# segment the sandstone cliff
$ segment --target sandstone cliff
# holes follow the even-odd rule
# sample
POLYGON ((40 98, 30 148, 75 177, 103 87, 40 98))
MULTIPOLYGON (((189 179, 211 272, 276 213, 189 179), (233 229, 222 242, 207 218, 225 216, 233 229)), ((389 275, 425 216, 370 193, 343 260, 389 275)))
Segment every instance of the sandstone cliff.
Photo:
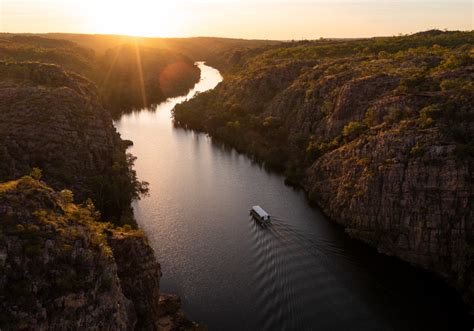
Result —
POLYGON ((186 319, 179 308, 179 300, 159 293, 160 267, 143 233, 127 228, 114 228, 109 224, 100 221, 100 215, 91 202, 81 206, 72 203, 72 193, 66 190, 56 192, 42 182, 29 177, 24 177, 18 180, 0 184, 0 329, 5 330, 49 330, 53 329, 98 330, 159 330, 198 329, 198 325, 186 319))
POLYGON ((4 183, 0 188, 1 270, 0 294, 2 298, 0 328, 5 330, 26 329, 44 330, 55 329, 133 329, 136 319, 132 302, 123 295, 112 251, 107 245, 101 230, 105 224, 96 223, 93 207, 83 208, 71 204, 66 192, 58 193, 43 184, 27 176, 17 181, 4 183))
POLYGON ((129 207, 132 199, 137 196, 140 186, 131 167, 133 159, 125 156, 125 148, 113 125, 110 113, 103 108, 96 92, 95 86, 88 80, 76 74, 64 71, 60 66, 28 62, 0 62, 0 160, 0 181, 10 180, 29 173, 33 167, 41 168, 45 179, 56 189, 60 190, 66 188, 73 190, 78 201, 84 201, 91 197, 104 215, 120 224, 128 223, 133 224, 129 207))
POLYGON ((345 226, 348 233, 376 247, 381 251, 437 273, 460 291, 468 303, 474 303, 473 232, 474 88, 473 32, 451 33, 435 32, 404 37, 353 41, 324 41, 285 45, 245 56, 227 69, 226 80, 215 89, 175 108, 174 117, 177 124, 205 131, 274 168, 284 171, 288 180, 301 186, 308 192, 311 201, 318 204, 330 218, 345 226))

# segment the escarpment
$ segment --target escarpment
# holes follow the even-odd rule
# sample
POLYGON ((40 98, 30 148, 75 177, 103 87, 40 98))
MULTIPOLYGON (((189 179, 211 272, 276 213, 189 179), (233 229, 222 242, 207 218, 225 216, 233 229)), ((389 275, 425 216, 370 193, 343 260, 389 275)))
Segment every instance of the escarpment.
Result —
POLYGON ((456 287, 473 308, 473 230, 474 100, 474 60, 472 56, 473 32, 441 32, 435 35, 417 34, 405 37, 336 42, 322 41, 270 48, 243 58, 241 62, 228 69, 226 80, 214 90, 178 106, 173 110, 176 123, 193 129, 202 130, 277 169, 284 171, 288 181, 302 186, 308 193, 310 200, 319 205, 330 218, 345 226, 347 233, 368 243, 384 253, 396 256, 415 265, 434 272, 456 287), (283 75, 282 68, 298 68, 294 75, 283 75), (277 86, 273 84, 259 84, 263 75, 266 82, 286 82, 277 86))
POLYGON ((199 325, 188 320, 180 309, 179 300, 174 296, 159 294, 160 267, 143 233, 126 227, 118 228, 101 221, 100 214, 90 201, 82 205, 74 204, 72 191, 55 191, 44 183, 26 175, 18 180, 0 183, 0 329, 5 330, 40 330, 63 329, 124 330, 197 329, 199 325))
POLYGON ((66 188, 73 190, 78 202, 91 198, 104 215, 120 224, 133 223, 129 206, 137 191, 139 184, 131 167, 134 158, 125 155, 125 147, 114 127, 109 112, 103 108, 96 92, 95 86, 88 80, 76 74, 64 71, 60 66, 27 62, 0 62, 0 159, 0 181, 11 180, 28 173, 35 167, 42 169, 44 178, 54 188, 60 190, 66 188))
POLYGON ((19 180, 0 184, 0 225, 1 233, 0 244, 1 268, 0 287, 1 305, 0 329, 5 330, 32 329, 39 330, 62 329, 111 329, 124 330, 133 329, 136 322, 136 318, 132 302, 123 294, 113 254, 103 234, 106 224, 96 222, 97 214, 92 205, 83 207, 72 204, 70 192, 57 192, 30 177, 24 177, 19 180))
POLYGON ((149 245, 143 233, 137 232, 131 234, 131 232, 110 232, 107 237, 107 241, 113 251, 118 267, 118 273, 124 294, 134 302, 137 315, 137 328, 153 330, 158 327, 157 322, 160 311, 159 304, 160 297, 159 288, 159 280, 161 276, 160 266, 155 259, 153 250, 149 245))

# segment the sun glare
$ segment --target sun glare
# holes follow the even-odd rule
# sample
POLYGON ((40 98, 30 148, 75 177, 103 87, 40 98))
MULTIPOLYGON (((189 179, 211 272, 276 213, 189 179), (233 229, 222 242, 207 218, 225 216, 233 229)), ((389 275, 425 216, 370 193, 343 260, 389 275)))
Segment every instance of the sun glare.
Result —
POLYGON ((177 8, 172 4, 159 1, 137 0, 133 1, 125 0, 102 0, 94 4, 91 17, 98 33, 109 34, 117 34, 148 37, 157 36, 166 37, 178 35, 182 21, 179 16, 177 8))

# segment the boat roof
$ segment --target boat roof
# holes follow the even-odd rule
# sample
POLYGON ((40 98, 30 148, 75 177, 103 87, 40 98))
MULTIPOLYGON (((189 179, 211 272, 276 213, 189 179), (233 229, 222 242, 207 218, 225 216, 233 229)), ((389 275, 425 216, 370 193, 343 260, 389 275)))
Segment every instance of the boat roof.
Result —
POLYGON ((267 217, 270 215, 262 208, 260 206, 256 205, 257 206, 253 206, 252 209, 253 210, 261 217, 267 217))

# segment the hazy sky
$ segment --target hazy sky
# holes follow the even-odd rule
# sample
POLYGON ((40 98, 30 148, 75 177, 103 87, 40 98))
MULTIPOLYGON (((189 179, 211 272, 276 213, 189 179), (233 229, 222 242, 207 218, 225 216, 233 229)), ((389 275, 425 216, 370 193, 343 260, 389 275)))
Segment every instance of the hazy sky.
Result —
POLYGON ((473 30, 473 0, 293 0, 171 0, 167 1, 147 0, 0 0, 0 32, 58 32, 109 33, 154 36, 216 36, 275 39, 293 39, 327 37, 356 37, 390 35, 415 32, 434 28, 456 30, 473 30))

